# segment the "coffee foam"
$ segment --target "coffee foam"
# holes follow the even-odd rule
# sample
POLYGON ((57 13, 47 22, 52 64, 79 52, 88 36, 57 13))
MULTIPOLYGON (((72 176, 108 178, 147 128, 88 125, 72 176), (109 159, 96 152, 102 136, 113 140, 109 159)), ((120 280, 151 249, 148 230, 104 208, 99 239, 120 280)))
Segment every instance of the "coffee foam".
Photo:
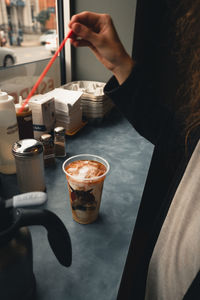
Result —
POLYGON ((68 174, 79 179, 91 179, 95 177, 98 177, 102 175, 106 172, 106 167, 101 163, 96 161, 90 160, 76 160, 78 161, 71 162, 65 169, 68 174))

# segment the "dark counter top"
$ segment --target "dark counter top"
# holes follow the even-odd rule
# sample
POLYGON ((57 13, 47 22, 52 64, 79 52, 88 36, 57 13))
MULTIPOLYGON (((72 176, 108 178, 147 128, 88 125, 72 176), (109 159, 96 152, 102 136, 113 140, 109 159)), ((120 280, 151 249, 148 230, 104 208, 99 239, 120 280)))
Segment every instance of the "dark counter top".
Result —
MULTIPOLYGON (((71 210, 68 195, 66 178, 62 171, 62 164, 65 159, 56 159, 56 166, 45 169, 45 176, 48 198, 47 208, 57 214, 65 224, 70 234, 72 243, 73 259, 71 267, 67 268, 61 266, 53 254, 48 244, 45 229, 39 226, 31 227, 33 243, 34 268, 37 284, 37 300, 115 300, 123 269, 138 208, 152 152, 152 145, 142 138, 122 116, 114 110, 109 118, 98 124, 88 124, 79 132, 75 136, 67 137, 67 157, 78 154, 85 153, 95 154, 103 157, 109 162, 111 169, 109 175, 105 180, 99 217, 97 221, 88 225, 81 225, 72 220, 71 210)), ((3 192, 7 198, 18 193, 16 175, 0 175, 3 192)))

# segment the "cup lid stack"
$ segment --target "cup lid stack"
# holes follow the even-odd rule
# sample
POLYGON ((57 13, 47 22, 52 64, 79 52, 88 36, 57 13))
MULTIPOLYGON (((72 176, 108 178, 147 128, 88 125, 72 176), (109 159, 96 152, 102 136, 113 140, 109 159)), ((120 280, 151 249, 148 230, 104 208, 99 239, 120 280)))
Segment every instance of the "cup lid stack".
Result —
POLYGON ((106 83, 94 81, 74 81, 64 85, 64 89, 74 91, 78 91, 82 92, 81 99, 81 104, 83 117, 86 119, 101 119, 112 109, 114 105, 111 100, 105 95, 103 91, 105 84, 106 83))

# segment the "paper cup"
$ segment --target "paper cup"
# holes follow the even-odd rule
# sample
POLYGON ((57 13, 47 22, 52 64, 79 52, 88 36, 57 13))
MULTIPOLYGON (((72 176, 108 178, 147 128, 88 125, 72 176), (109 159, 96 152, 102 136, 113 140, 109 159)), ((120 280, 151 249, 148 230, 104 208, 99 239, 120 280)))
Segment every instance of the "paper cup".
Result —
POLYGON ((62 167, 67 179, 69 195, 72 212, 72 216, 75 221, 82 224, 88 224, 93 222, 97 219, 99 212, 104 181, 109 171, 110 167, 107 161, 103 158, 95 155, 87 154, 81 154, 69 158, 64 162, 62 167))

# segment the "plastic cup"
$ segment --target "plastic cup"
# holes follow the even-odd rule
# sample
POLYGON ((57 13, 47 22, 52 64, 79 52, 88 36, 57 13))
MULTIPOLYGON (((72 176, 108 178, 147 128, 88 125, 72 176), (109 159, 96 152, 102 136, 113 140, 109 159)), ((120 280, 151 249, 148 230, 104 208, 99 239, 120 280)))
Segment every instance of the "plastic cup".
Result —
POLYGON ((107 161, 103 158, 95 155, 87 154, 80 154, 69 158, 64 162, 62 167, 67 179, 69 195, 72 212, 72 216, 75 221, 82 224, 88 224, 93 222, 97 219, 99 212, 104 181, 109 171, 110 167, 107 161), (94 164, 94 169, 98 163, 100 163, 100 166, 104 169, 101 175, 97 176, 86 175, 87 168, 90 168, 90 164, 94 164), (70 164, 76 162, 77 167, 77 163, 80 168, 80 164, 86 164, 82 169, 78 175, 72 174, 74 172, 71 172, 72 168, 70 164), (81 161, 89 161, 88 166, 86 162, 84 163, 81 161))

